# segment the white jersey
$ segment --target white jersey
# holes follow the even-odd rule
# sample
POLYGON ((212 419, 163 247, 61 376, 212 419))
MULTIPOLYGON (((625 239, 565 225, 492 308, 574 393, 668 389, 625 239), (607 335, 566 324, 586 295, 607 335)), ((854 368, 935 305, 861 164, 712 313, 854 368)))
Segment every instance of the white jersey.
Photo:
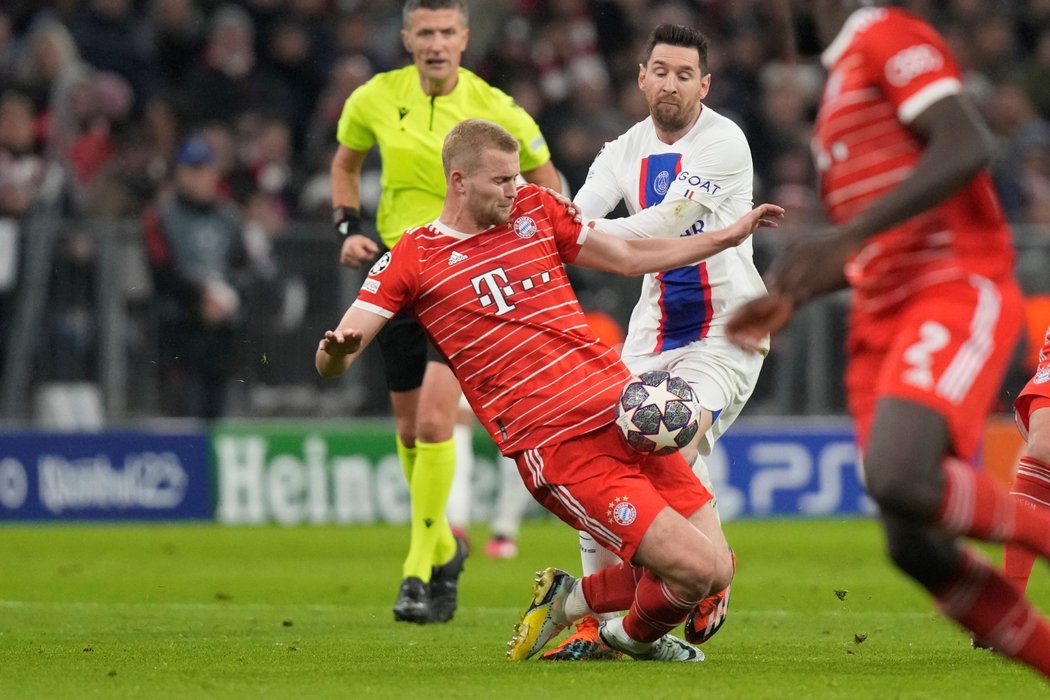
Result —
MULTIPOLYGON (((651 117, 641 121, 616 140, 606 144, 592 164, 585 183, 573 200, 586 218, 604 217, 623 199, 632 218, 616 220, 617 224, 637 220, 639 225, 626 234, 622 228, 597 227, 618 235, 647 236, 688 236, 723 228, 752 209, 753 168, 750 150, 744 134, 735 123, 705 106, 692 130, 672 145, 658 139, 651 117), (686 222, 676 229, 653 230, 652 222, 633 216, 658 203, 691 200, 703 207, 701 219, 686 222)), ((765 294, 765 287, 753 261, 752 243, 750 239, 736 247, 730 248, 698 264, 645 276, 639 300, 632 313, 623 355, 637 356, 683 347, 695 341, 724 335, 724 326, 732 310, 746 300, 765 294)))

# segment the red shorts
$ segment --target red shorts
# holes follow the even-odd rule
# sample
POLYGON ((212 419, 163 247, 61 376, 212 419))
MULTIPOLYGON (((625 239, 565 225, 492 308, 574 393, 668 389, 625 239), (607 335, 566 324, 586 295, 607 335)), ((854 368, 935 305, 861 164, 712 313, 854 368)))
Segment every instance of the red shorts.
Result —
POLYGON ((557 444, 526 450, 515 457, 519 472, 533 497, 551 512, 575 529, 586 531, 597 541, 625 561, 630 561, 653 519, 668 505, 684 516, 689 517, 712 498, 680 454, 646 456, 636 452, 625 443, 615 425, 610 425, 557 444))
POLYGON ((1035 410, 1050 406, 1050 357, 1040 363, 1034 376, 1027 383, 1014 402, 1015 420, 1019 430, 1026 441, 1028 440, 1029 421, 1032 414, 1035 410))
POLYGON ((876 406, 883 397, 899 398, 927 406, 943 416, 948 423, 954 455, 970 462, 977 452, 987 416, 997 395, 1016 343, 1023 317, 1021 293, 1013 279, 998 283, 975 275, 969 279, 953 281, 926 288, 890 312, 878 314, 852 313, 850 318, 849 361, 846 378, 850 409, 855 421, 860 449, 866 450, 876 406))

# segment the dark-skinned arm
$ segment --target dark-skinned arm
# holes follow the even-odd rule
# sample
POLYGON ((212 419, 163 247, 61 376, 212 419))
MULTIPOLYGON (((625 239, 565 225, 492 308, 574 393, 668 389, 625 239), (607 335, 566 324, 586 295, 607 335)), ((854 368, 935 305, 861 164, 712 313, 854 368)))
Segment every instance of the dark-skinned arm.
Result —
POLYGON ((727 327, 727 333, 734 342, 745 347, 755 346, 765 335, 776 332, 786 324, 796 308, 814 298, 846 287, 845 262, 869 238, 939 204, 973 179, 991 161, 992 144, 989 132, 969 100, 960 95, 949 95, 932 104, 911 122, 910 127, 924 143, 922 156, 907 179, 872 203, 870 207, 850 221, 812 236, 804 236, 789 245, 777 259, 766 278, 770 294, 747 303, 735 312, 727 327))
POLYGON ((993 153, 992 137, 970 100, 960 95, 949 95, 930 106, 913 120, 910 126, 925 143, 922 156, 910 176, 896 187, 877 200, 865 211, 843 227, 843 231, 859 242, 908 219, 939 204, 971 180, 990 163, 993 153))

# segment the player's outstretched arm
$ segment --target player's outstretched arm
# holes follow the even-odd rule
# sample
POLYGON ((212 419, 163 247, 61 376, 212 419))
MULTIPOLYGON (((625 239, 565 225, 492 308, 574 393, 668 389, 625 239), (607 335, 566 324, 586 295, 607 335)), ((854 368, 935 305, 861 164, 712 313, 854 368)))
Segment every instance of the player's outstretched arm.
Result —
POLYGON ((362 351, 386 323, 387 318, 352 305, 344 315, 336 329, 326 331, 318 346, 315 357, 315 366, 320 375, 326 377, 334 377, 343 374, 358 357, 362 351))
POLYGON ((600 209, 607 213, 608 209, 599 198, 583 189, 578 193, 576 199, 571 200, 564 195, 550 189, 544 188, 573 216, 596 216, 593 223, 594 227, 606 234, 626 239, 637 238, 680 237, 685 230, 712 211, 701 203, 687 199, 677 199, 660 203, 642 210, 630 216, 612 219, 599 218, 603 215, 590 213, 600 209))
POLYGON ((710 213, 709 209, 701 203, 687 199, 668 200, 642 210, 628 217, 595 220, 595 227, 605 233, 622 238, 680 237, 691 226, 710 213))
POLYGON ((784 210, 777 205, 765 203, 758 206, 732 224, 722 229, 708 232, 701 236, 661 239, 623 239, 606 234, 597 228, 589 233, 574 263, 581 266, 630 276, 667 270, 699 262, 725 249, 739 245, 761 226, 777 227, 779 219, 783 218, 784 210))
POLYGON ((801 234, 786 245, 765 277, 768 294, 748 301, 736 308, 728 320, 725 331, 729 340, 740 347, 750 350, 757 350, 764 346, 768 337, 782 329, 792 317, 796 309, 811 299, 846 287, 845 262, 858 243, 852 238, 841 234, 837 229, 813 234, 801 234))

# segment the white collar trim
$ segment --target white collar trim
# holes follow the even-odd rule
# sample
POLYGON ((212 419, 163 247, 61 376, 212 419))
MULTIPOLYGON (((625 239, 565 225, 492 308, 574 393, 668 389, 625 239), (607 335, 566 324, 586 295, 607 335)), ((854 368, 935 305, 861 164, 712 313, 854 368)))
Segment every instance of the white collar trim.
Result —
POLYGON ((856 10, 849 16, 836 37, 829 45, 821 55, 821 61, 825 68, 831 68, 841 57, 852 43, 856 34, 884 16, 886 12, 885 8, 873 7, 864 7, 856 10))
POLYGON ((439 220, 434 220, 429 226, 439 233, 446 236, 461 240, 466 240, 492 229, 491 226, 483 231, 475 233, 467 233, 456 230, 443 223, 439 220))

